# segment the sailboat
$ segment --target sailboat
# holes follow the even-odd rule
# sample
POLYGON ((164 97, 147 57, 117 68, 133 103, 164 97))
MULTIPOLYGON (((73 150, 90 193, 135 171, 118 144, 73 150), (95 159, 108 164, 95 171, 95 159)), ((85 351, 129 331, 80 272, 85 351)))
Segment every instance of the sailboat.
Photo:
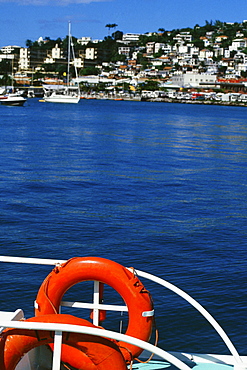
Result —
POLYGON ((43 100, 46 102, 59 103, 78 103, 80 100, 80 91, 79 86, 74 86, 70 85, 70 78, 71 50, 72 54, 73 62, 75 70, 76 78, 78 77, 76 68, 75 63, 75 55, 72 41, 71 32, 71 24, 69 21, 68 49, 67 72, 67 85, 60 85, 55 87, 53 86, 43 86, 44 92, 44 96, 43 100))

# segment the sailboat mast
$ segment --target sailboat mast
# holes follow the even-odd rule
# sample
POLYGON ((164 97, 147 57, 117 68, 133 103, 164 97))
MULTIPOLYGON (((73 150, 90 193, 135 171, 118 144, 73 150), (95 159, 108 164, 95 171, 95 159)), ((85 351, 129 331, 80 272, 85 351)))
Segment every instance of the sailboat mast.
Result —
POLYGON ((67 64, 68 62, 67 69, 67 86, 69 86, 70 72, 70 56, 71 40, 71 23, 69 20, 68 38, 68 59, 67 64))

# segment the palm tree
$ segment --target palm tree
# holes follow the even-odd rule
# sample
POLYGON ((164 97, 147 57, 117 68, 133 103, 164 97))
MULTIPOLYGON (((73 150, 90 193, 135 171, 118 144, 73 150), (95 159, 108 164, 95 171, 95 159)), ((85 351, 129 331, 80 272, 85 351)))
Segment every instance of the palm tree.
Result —
POLYGON ((118 25, 115 23, 111 24, 106 24, 108 25, 104 26, 108 28, 108 34, 110 34, 110 29, 114 28, 115 29, 118 25))

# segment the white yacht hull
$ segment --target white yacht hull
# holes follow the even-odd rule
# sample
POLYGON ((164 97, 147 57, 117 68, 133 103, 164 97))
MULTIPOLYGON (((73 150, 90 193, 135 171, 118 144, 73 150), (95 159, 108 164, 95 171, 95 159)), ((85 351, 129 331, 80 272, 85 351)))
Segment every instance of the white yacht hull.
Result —
POLYGON ((26 101, 26 99, 21 96, 17 96, 5 95, 0 97, 0 103, 1 105, 18 106, 23 106, 26 101))
POLYGON ((73 97, 75 96, 58 95, 55 95, 57 96, 44 97, 44 101, 46 102, 57 103, 75 103, 75 104, 79 102, 80 98, 79 96, 77 97, 78 96, 73 97))

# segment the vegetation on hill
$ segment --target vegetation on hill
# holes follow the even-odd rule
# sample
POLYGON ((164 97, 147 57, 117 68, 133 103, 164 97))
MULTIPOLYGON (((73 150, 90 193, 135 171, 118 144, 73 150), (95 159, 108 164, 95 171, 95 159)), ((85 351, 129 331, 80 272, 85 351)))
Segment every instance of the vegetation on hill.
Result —
MULTIPOLYGON (((128 46, 137 52, 137 63, 142 65, 143 69, 149 67, 149 60, 145 54, 145 47, 148 42, 153 42, 173 46, 177 44, 176 36, 179 34, 186 34, 191 35, 191 41, 183 41, 186 46, 189 42, 200 49, 206 48, 203 39, 206 37, 210 40, 210 44, 207 48, 213 50, 213 46, 219 36, 225 36, 220 42, 220 47, 225 49, 229 47, 234 39, 238 37, 247 38, 247 22, 239 23, 228 23, 217 20, 215 21, 205 21, 205 25, 201 26, 197 24, 192 28, 191 27, 169 30, 160 27, 157 31, 151 33, 147 33, 140 36, 139 41, 128 43, 128 46)), ((122 40, 123 32, 116 29, 117 25, 116 23, 109 24, 105 25, 109 33, 103 40, 97 43, 91 42, 86 45, 81 45, 75 37, 72 37, 76 55, 85 55, 85 50, 90 47, 95 48, 96 46, 98 50, 97 65, 102 64, 104 62, 126 62, 127 56, 119 54, 118 50, 119 46, 127 46, 122 40), (114 31, 110 36, 110 30, 114 31)), ((40 66, 43 72, 50 76, 54 72, 58 77, 62 78, 66 70, 64 59, 66 58, 67 50, 68 36, 63 39, 59 38, 52 41, 48 36, 42 41, 33 41, 29 39, 26 42, 26 46, 29 50, 31 55, 44 56, 44 60, 47 55, 56 45, 61 48, 63 57, 57 60, 53 63, 44 63, 40 66)), ((0 63, 0 73, 2 76, 2 80, 6 81, 11 71, 11 60, 3 59, 0 63)), ((90 66, 86 66, 80 70, 80 74, 84 75, 88 73, 97 74, 98 72, 94 65, 90 66)), ((223 58, 220 55, 213 58, 217 62, 223 58)), ((162 55, 162 49, 153 56, 158 57, 162 55)), ((242 52, 247 54, 247 48, 243 48, 242 52)), ((39 73, 37 72, 37 79, 39 73)))

